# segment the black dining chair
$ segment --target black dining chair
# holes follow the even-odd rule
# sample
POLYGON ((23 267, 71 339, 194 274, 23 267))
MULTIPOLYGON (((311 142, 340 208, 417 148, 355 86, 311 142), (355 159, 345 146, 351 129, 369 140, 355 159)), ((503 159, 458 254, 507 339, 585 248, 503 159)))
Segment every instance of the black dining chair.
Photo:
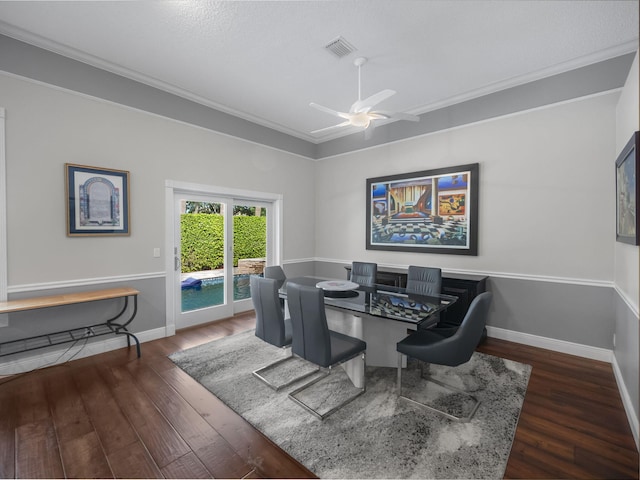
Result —
POLYGON ((373 285, 376 283, 377 271, 377 264, 368 262, 361 262, 353 261, 352 265, 350 277, 350 281, 351 281, 360 285, 373 285))
MULTIPOLYGON (((292 336, 291 319, 285 319, 279 302, 277 281, 273 279, 263 278, 253 274, 250 278, 250 289, 252 302, 256 313, 256 322, 255 335, 268 343, 277 347, 286 348, 292 345, 292 336)), ((264 375, 268 371, 272 370, 279 365, 294 358, 292 352, 289 356, 253 371, 253 375, 273 389, 277 391, 318 371, 313 371, 304 375, 289 379, 285 383, 276 385, 268 380, 264 375)))
POLYGON ((366 365, 365 351, 367 346, 364 341, 329 329, 327 323, 323 291, 318 288, 291 283, 287 287, 287 299, 293 328, 292 353, 313 363, 324 369, 324 374, 290 393, 288 397, 317 417, 323 420, 330 415, 365 392, 366 385, 358 389, 358 392, 322 414, 299 398, 301 393, 324 378, 331 373, 333 367, 359 356, 362 360, 363 372, 366 365))
POLYGON ((466 392, 424 375, 424 365, 421 365, 421 378, 427 382, 431 382, 454 392, 460 393, 471 399, 474 405, 467 415, 459 417, 415 399, 402 395, 402 371, 403 355, 430 364, 430 363, 455 367, 469 361, 482 336, 486 323, 492 296, 491 292, 484 292, 474 299, 458 330, 449 338, 430 330, 419 330, 397 343, 398 358, 397 387, 399 397, 413 403, 444 415, 452 420, 466 422, 472 418, 480 404, 478 399, 466 392))

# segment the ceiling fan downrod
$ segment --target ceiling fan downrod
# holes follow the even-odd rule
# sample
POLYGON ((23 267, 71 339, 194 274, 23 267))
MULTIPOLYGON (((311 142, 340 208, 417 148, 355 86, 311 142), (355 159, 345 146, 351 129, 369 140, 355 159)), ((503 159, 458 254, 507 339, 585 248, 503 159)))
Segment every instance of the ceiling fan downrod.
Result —
POLYGON ((354 65, 358 67, 358 101, 361 101, 361 66, 367 62, 367 59, 364 57, 359 57, 355 59, 354 60, 354 65))

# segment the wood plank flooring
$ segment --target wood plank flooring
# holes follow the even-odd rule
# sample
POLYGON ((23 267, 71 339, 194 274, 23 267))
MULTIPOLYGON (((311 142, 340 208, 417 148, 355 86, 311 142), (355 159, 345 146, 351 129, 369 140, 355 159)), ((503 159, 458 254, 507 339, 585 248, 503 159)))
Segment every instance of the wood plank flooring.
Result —
MULTIPOLYGON (((0 478, 315 478, 312 473, 280 449, 167 359, 170 353, 252 328, 256 320, 251 312, 228 319, 178 332, 175 336, 142 344, 142 358, 137 359, 135 349, 122 349, 22 375, 0 379, 0 478)), ((532 365, 533 370, 506 471, 506 478, 565 478, 638 479, 638 456, 610 364, 489 338, 478 350, 532 365)))

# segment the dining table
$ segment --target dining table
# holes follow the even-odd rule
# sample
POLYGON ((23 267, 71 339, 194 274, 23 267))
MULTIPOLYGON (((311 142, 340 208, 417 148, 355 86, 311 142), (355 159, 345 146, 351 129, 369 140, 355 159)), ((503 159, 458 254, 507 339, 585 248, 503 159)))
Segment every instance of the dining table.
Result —
MULTIPOLYGON (((429 328, 435 326, 439 317, 437 313, 445 310, 457 301, 457 297, 449 295, 420 295, 409 291, 405 288, 377 284, 371 285, 362 285, 346 280, 309 276, 286 278, 279 288, 279 296, 285 300, 285 311, 288 318, 287 287, 291 283, 323 289, 325 310, 329 329, 364 340, 367 344, 366 355, 366 366, 397 368, 399 359, 396 348, 396 344, 418 328, 429 328)), ((361 362, 351 360, 343 365, 353 384, 361 389, 364 384, 364 372, 361 362)), ((403 358, 402 367, 406 366, 406 358, 403 358)))

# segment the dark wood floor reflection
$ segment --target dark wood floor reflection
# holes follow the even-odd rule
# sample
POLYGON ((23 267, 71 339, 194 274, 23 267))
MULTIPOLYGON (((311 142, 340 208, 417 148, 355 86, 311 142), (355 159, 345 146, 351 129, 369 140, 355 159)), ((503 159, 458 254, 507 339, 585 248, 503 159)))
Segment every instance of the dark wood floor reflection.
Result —
MULTIPOLYGON (((136 359, 135 350, 122 349, 0 381, 0 478, 311 478, 313 474, 281 450, 168 360, 169 353, 253 328, 255 321, 253 312, 178 332, 175 336, 142 344, 142 359, 136 359)), ((506 478, 638 478, 638 455, 613 375, 611 365, 504 341, 490 339, 479 348, 484 352, 530 364, 533 370, 506 472, 506 478)))

